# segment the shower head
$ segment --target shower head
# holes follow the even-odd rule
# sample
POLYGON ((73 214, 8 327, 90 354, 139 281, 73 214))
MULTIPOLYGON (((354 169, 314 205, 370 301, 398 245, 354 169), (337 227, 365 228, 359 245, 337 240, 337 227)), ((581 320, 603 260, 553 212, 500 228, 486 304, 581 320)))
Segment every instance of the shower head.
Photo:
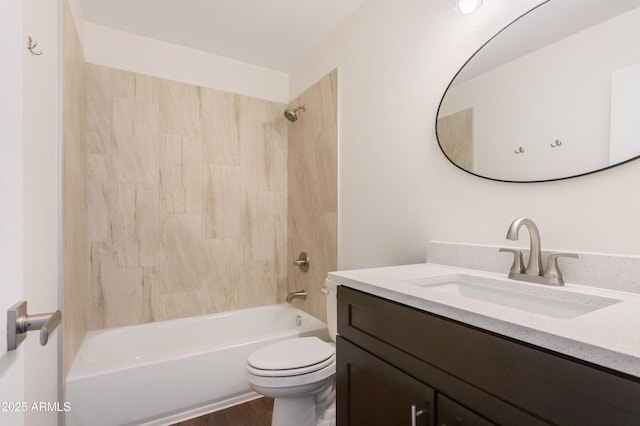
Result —
POLYGON ((297 110, 298 111, 299 110, 306 111, 306 106, 303 105, 294 109, 288 109, 284 111, 284 117, 291 122, 294 122, 298 120, 297 110))

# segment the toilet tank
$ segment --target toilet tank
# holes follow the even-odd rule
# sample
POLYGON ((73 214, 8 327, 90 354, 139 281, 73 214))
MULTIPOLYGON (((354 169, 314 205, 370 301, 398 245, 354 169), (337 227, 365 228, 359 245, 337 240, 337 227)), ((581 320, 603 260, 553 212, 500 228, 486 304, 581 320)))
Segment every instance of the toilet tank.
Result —
POLYGON ((337 284, 327 279, 325 282, 325 289, 322 289, 326 296, 326 304, 327 324, 329 333, 331 338, 334 342, 336 341, 337 327, 337 284))

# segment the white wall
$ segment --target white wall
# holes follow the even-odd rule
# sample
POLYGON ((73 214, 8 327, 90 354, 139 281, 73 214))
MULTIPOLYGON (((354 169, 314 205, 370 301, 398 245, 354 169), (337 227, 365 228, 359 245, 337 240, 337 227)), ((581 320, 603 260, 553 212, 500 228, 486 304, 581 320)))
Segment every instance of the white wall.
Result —
POLYGON ((85 21, 81 0, 68 0, 69 5, 83 49, 86 61, 90 63, 205 87, 284 103, 289 102, 289 75, 283 72, 271 70, 220 56, 122 31, 85 21))
POLYGON ((518 16, 537 4, 535 0, 488 0, 479 11, 470 15, 455 15, 451 2, 414 0, 369 0, 314 54, 291 74, 291 95, 295 96, 335 66, 339 68, 339 268, 344 269, 424 261, 425 241, 430 240, 506 245, 506 228, 515 217, 530 216, 540 227, 543 247, 549 249, 640 255, 640 200, 636 186, 640 176, 640 162, 636 161, 601 173, 564 181, 532 184, 503 183, 480 179, 457 169, 442 155, 436 141, 434 126, 438 103, 451 78, 468 57, 487 39, 518 16))
POLYGON ((614 71, 612 78, 611 93, 611 124, 609 161, 613 163, 640 155, 640 121, 638 117, 640 110, 640 60, 637 65, 614 71))
POLYGON ((79 34, 81 38, 86 61, 91 63, 215 89, 284 103, 289 101, 288 74, 255 66, 227 58, 118 30, 84 21, 79 27, 79 34))

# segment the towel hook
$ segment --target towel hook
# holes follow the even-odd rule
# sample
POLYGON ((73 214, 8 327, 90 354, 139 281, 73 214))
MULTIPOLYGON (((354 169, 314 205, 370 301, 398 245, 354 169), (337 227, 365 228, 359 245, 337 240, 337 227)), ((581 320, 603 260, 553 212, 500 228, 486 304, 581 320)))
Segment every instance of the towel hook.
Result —
POLYGON ((563 144, 562 143, 559 139, 556 139, 554 143, 550 144, 550 145, 552 148, 559 147, 563 144))
POLYGON ((31 55, 35 56, 39 56, 43 54, 43 50, 41 49, 35 52, 35 48, 39 45, 38 44, 36 40, 35 43, 30 35, 28 38, 28 46, 27 48, 31 54, 31 55))
POLYGON ((524 153, 524 150, 522 146, 520 147, 516 150, 514 150, 515 155, 516 154, 520 154, 524 153))

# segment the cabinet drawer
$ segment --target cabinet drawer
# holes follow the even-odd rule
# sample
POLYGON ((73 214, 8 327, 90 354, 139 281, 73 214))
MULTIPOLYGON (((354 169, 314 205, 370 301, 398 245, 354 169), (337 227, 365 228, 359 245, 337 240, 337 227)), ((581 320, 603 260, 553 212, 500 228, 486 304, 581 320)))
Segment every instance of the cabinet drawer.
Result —
MULTIPOLYGON (((593 425, 611 424, 622 425, 640 425, 640 380, 606 370, 596 366, 539 348, 355 290, 342 286, 338 289, 338 334, 395 365, 403 362, 405 371, 415 367, 420 370, 411 374, 475 410, 467 400, 475 400, 478 396, 469 396, 466 400, 458 395, 463 383, 484 395, 491 395, 495 404, 515 407, 545 422, 560 424, 593 425)), ((501 418, 486 416, 499 423, 508 423, 514 420, 501 409, 496 412, 501 418)))

